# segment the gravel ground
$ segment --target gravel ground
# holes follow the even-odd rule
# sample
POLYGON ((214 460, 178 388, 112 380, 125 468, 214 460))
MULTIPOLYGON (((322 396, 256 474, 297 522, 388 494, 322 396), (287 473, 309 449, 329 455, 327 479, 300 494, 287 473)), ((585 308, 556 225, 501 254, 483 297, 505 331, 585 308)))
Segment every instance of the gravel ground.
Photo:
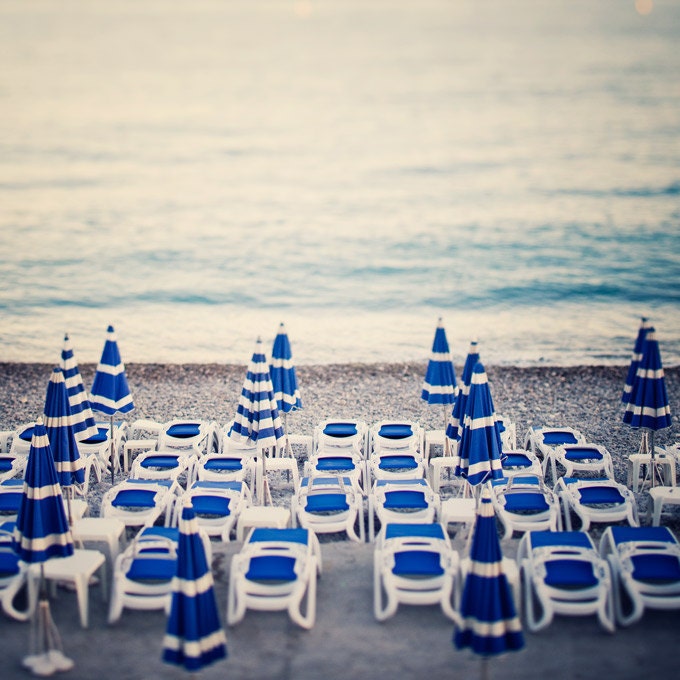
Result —
MULTIPOLYGON (((589 441, 604 445, 613 456, 617 481, 626 481, 628 455, 638 451, 641 434, 622 423, 623 408, 619 399, 628 367, 602 366, 521 368, 489 365, 487 372, 496 411, 516 423, 518 446, 522 446, 526 432, 532 426, 571 426, 581 431, 589 441)), ((290 433, 311 434, 315 424, 326 418, 358 418, 370 423, 384 419, 404 419, 418 421, 425 429, 441 429, 447 413, 441 406, 428 406, 420 397, 426 365, 414 363, 397 364, 357 364, 296 367, 304 409, 288 415, 287 426, 290 433)), ((227 423, 235 413, 246 369, 240 365, 196 364, 177 365, 129 364, 126 370, 136 409, 126 417, 129 424, 139 417, 163 422, 174 418, 197 418, 227 423)), ((0 429, 10 429, 36 418, 43 409, 46 387, 53 366, 45 364, 0 363, 0 429)), ((680 398, 680 366, 664 369, 672 413, 676 414, 680 398)), ((657 446, 680 442, 680 424, 675 414, 672 427, 654 435, 657 446)), ((99 498, 110 484, 106 480, 91 486, 90 503, 94 515, 98 510, 99 498)), ((85 385, 91 385, 95 365, 80 365, 85 385)), ((646 511, 647 493, 637 496, 641 514, 646 511)))

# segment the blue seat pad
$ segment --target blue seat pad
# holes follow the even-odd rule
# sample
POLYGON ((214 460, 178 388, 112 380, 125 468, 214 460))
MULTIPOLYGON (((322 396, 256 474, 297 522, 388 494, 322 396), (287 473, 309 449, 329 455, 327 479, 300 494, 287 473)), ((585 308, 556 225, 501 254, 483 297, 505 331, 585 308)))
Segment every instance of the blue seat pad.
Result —
POLYGON ((578 531, 532 531, 530 534, 530 541, 532 548, 545 547, 556 547, 563 546, 587 548, 594 548, 592 540, 586 532, 578 531))
POLYGON ((1 457, 0 460, 0 472, 6 472, 12 469, 12 465, 15 458, 1 457))
POLYGON ((32 439, 33 433, 35 428, 31 426, 22 431, 19 435, 19 438, 24 441, 30 442, 32 439))
POLYGON ((611 532, 615 544, 618 544, 633 541, 649 541, 673 543, 677 542, 667 527, 641 527, 619 526, 611 526, 611 532))
POLYGON ((0 577, 6 577, 16 575, 19 571, 19 565, 18 567, 19 559, 18 554, 5 550, 0 551, 0 577))
POLYGON ((564 431, 556 431, 554 432, 549 432, 543 433, 543 443, 549 445, 576 444, 578 440, 573 433, 564 431))
POLYGON ((184 423, 180 424, 174 424, 167 429, 166 434, 169 436, 177 438, 189 438, 194 437, 200 434, 200 423, 184 423))
POLYGON ((178 460, 179 456, 165 455, 159 455, 157 456, 148 456, 141 461, 140 465, 145 468, 159 468, 170 469, 178 467, 178 460))
POLYGON ((167 538, 177 543, 179 539, 179 529, 176 527, 171 527, 153 526, 144 528, 141 533, 141 536, 152 538, 157 536, 160 537, 167 538))
POLYGON ((307 496, 307 502, 305 508, 307 512, 336 512, 349 510, 349 506, 347 502, 345 494, 327 493, 315 494, 307 496))
POLYGON ((225 471, 238 471, 244 469, 240 458, 213 458, 205 461, 204 467, 206 470, 225 471))
POLYGON ((430 551, 410 550, 396 552, 394 556, 395 561, 392 573, 399 576, 434 577, 444 575, 444 570, 441 565, 440 556, 436 553, 430 551))
POLYGON ((505 503, 505 509, 511 512, 542 512, 548 510, 549 506, 543 494, 542 493, 522 492, 516 492, 504 495, 505 503))
POLYGON ((129 579, 141 581, 150 580, 156 580, 163 581, 172 579, 176 575, 177 567, 177 560, 165 559, 142 558, 142 559, 134 559, 126 575, 129 579))
POLYGON ((0 493, 0 511, 5 512, 10 512, 14 513, 18 512, 23 494, 22 490, 17 492, 0 493))
POLYGON ((242 490, 243 486, 242 482, 238 481, 201 480, 197 480, 190 485, 192 489, 200 488, 205 489, 216 489, 233 490, 239 492, 242 490))
POLYGON ((579 560, 561 559, 549 560, 545 565, 546 571, 545 584, 558 588, 571 589, 589 588, 597 585, 598 581, 593 570, 593 565, 589 562, 579 560))
POLYGON ((608 504, 621 504, 625 503, 625 499, 617 488, 602 486, 587 486, 578 489, 581 503, 585 505, 608 504))
POLYGON ((440 524, 430 523, 387 523, 385 530, 385 539, 408 537, 422 537, 444 539, 445 537, 443 529, 440 524))
POLYGON ((340 422, 336 423, 328 423, 324 428, 323 433, 326 435, 336 437, 348 437, 356 435, 358 431, 356 425, 351 423, 343 423, 340 422))
POLYGON ((598 450, 591 447, 571 447, 565 450, 565 455, 566 459, 575 461, 582 460, 602 460, 604 455, 598 450))
POLYGON ((335 470, 355 470, 355 465, 351 458, 345 457, 325 457, 317 460, 316 469, 320 471, 335 470))
POLYGON ((115 507, 129 507, 148 508, 155 507, 156 503, 154 501, 157 492, 147 489, 121 489, 111 503, 115 507))
POLYGON ((633 564, 633 579, 643 581, 680 582, 680 561, 677 556, 672 555, 654 554, 644 554, 630 557, 633 564))
POLYGON ((299 543, 305 546, 308 542, 308 530, 303 528, 275 528, 259 527, 254 529, 250 537, 249 542, 277 541, 283 541, 299 543))
POLYGON ((407 438, 413 435, 413 431, 410 425, 406 424, 387 424, 380 427, 378 434, 381 437, 391 439, 400 439, 407 438))
POLYGON ((397 490, 393 491, 386 491, 385 496, 384 509, 427 509, 429 506, 425 499, 425 495, 423 492, 414 490, 397 490))
POLYGON ((197 515, 204 515, 227 516, 230 514, 230 498, 219 496, 202 495, 192 497, 192 503, 194 510, 197 515))
POLYGON ((82 442, 88 444, 99 444, 107 441, 108 437, 108 428, 98 428, 97 434, 93 435, 87 439, 82 442))
POLYGON ((379 468, 384 470, 407 469, 413 469, 419 467, 413 456, 407 456, 391 455, 389 456, 381 456, 379 464, 379 468))
POLYGON ((531 463, 530 459, 526 455, 518 453, 513 453, 509 454, 501 454, 501 462, 504 467, 530 467, 531 463))
POLYGON ((294 570, 295 558, 281 555, 268 555, 264 556, 255 556, 250 559, 249 568, 246 574, 247 580, 262 581, 295 581, 297 577, 294 570))

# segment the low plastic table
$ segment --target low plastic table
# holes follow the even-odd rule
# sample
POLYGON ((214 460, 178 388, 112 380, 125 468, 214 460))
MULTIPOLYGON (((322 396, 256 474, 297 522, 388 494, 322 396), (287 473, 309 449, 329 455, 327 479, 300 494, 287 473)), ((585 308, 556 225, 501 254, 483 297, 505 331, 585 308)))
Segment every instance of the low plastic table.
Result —
POLYGON ((114 518, 88 517, 76 521, 72 527, 72 533, 74 540, 82 544, 87 541, 94 542, 105 543, 107 548, 107 556, 110 568, 112 569, 120 548, 120 540, 125 530, 125 524, 121 521, 114 518))
POLYGON ((289 525, 290 519, 290 511, 286 508, 271 506, 251 506, 241 511, 237 523, 237 540, 242 541, 246 528, 254 527, 285 528, 289 525))

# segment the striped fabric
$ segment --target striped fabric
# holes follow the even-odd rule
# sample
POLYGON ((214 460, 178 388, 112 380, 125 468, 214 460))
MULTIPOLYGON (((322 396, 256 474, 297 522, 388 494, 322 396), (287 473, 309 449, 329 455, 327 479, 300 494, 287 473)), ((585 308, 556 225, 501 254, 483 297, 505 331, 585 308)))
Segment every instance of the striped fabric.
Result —
POLYGON ((502 445, 492 399, 484 366, 478 361, 474 366, 469 394, 466 401, 465 415, 459 445, 454 458, 455 464, 454 474, 467 478, 470 484, 474 486, 483 482, 501 478, 503 474, 501 460, 502 445))
POLYGON ((270 367, 270 371, 274 394, 279 411, 284 414, 302 408, 302 403, 299 392, 295 368, 292 359, 292 353, 287 333, 284 324, 281 323, 273 345, 270 367))
POLYGON ((237 443, 249 441, 263 448, 275 447, 284 437, 284 432, 274 394, 267 360, 263 350, 262 340, 258 337, 255 349, 248 367, 235 418, 229 436, 235 436, 237 443))
POLYGON ((227 656, 226 637, 220 621, 215 597, 213 577, 207 561, 194 510, 189 499, 185 499, 179 524, 177 573, 172 582, 172 605, 163 642, 162 661, 180 666, 191 672, 195 672, 227 656))
POLYGON ((134 405, 128 384, 124 365, 121 359, 113 326, 109 326, 107 330, 107 337, 101 358, 95 374, 91 392, 91 404, 93 409, 112 416, 115 412, 125 413, 134 409, 134 405))
POLYGON ((62 488, 84 483, 84 465, 79 453, 78 447, 74 434, 73 423, 63 371, 60 367, 55 367, 53 371, 48 385, 44 410, 44 421, 59 482, 62 488))
POLYGON ((646 317, 641 317, 641 323, 635 343, 625 383, 621 397, 622 404, 629 404, 633 385, 642 355, 643 346, 646 335, 651 326, 646 317))
POLYGON ((74 354, 71 342, 68 335, 65 335, 61 356, 67 393, 72 414, 74 435, 77 441, 83 441, 97 434, 97 428, 90 404, 74 354))
POLYGON ((643 428, 653 431, 660 430, 671 426, 671 415, 663 368, 655 329, 651 326, 646 334, 641 357, 633 384, 630 399, 623 416, 623 422, 634 428, 643 428))
POLYGON ((521 626, 511 590, 506 577, 502 570, 502 553, 496 527, 496 522, 489 489, 485 487, 478 509, 470 551, 470 566, 464 583, 460 610, 462 625, 455 630, 453 642, 458 649, 469 648, 475 653, 485 657, 523 648, 524 642, 521 626))
POLYGON ((456 388, 456 379, 450 351, 442 319, 439 318, 432 347, 432 351, 422 389, 421 398, 429 404, 454 404, 456 388))
POLYGON ((39 418, 35 426, 24 479, 23 494, 14 532, 17 553, 22 560, 28 563, 40 563, 55 557, 64 557, 74 554, 74 545, 65 510, 61 490, 53 460, 48 437, 43 421, 39 418))
POLYGON ((461 378, 461 385, 452 410, 446 429, 446 437, 452 440, 459 440, 460 438, 465 409, 466 400, 470 390, 473 369, 475 365, 479 360, 478 343, 474 339, 470 345, 464 366, 461 378))

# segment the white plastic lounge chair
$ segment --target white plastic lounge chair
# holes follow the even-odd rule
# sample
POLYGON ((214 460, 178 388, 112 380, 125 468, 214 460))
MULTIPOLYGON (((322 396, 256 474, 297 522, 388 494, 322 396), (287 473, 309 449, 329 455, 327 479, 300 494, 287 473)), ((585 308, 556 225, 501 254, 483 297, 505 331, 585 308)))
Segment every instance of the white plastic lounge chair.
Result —
POLYGON ((171 449, 178 449, 182 450, 191 449, 198 455, 219 450, 219 438, 217 424, 210 421, 179 419, 175 419, 163 424, 158 435, 158 450, 171 449))
POLYGON ((26 456, 19 455, 2 454, 4 455, 0 455, 0 482, 10 479, 23 476, 27 460, 26 456))
POLYGON ((144 452, 138 455, 133 462, 130 473, 130 479, 163 479, 177 481, 183 475, 187 475, 193 466, 196 456, 193 450, 162 449, 144 452))
POLYGON ((133 459, 133 452, 157 450, 158 436, 163 426, 162 423, 147 419, 138 419, 129 426, 127 434, 127 438, 123 445, 122 451, 123 467, 124 471, 128 472, 133 459))
POLYGON ((248 483, 252 489, 255 485, 256 475, 256 465, 255 460, 252 456, 235 453, 222 453, 215 452, 206 454, 194 459, 188 477, 191 482, 198 480, 213 481, 242 481, 248 483))
POLYGON ((251 531, 240 552, 233 556, 230 570, 227 613, 227 623, 232 626, 240 622, 243 618, 247 609, 263 611, 287 611, 292 621, 304 629, 311 629, 315 623, 317 578, 321 571, 320 551, 314 533, 306 529, 282 529, 256 528, 251 531))
POLYGON ((312 454, 322 448, 330 449, 339 448, 358 448, 364 458, 367 457, 368 426, 364 421, 351 419, 333 419, 323 421, 314 428, 312 440, 312 454))
POLYGON ((399 604, 422 605, 439 604, 445 616, 457 623, 461 621, 453 606, 458 570, 458 553, 452 549, 448 535, 440 523, 388 523, 382 527, 376 539, 374 555, 374 616, 379 621, 384 621, 395 614, 399 604))
POLYGON ((582 531, 532 531, 524 534, 519 543, 517 561, 522 577, 524 593, 524 612, 528 628, 532 632, 537 632, 550 625, 555 614, 578 616, 596 615, 603 628, 609 632, 614 632, 614 616, 610 569, 607 561, 600 557, 589 535, 582 531))
MULTIPOLYGON (((585 444, 586 442, 584 435, 574 428, 568 427, 540 427, 538 428, 530 428, 527 432, 525 438, 524 448, 533 452, 542 462, 544 477, 546 473, 549 465, 552 471, 552 465, 551 460, 558 446, 585 444)), ((557 480, 553 479, 553 483, 557 480)))
MULTIPOLYGON (((111 451, 110 422, 96 422, 98 433, 86 439, 77 443, 79 453, 84 462, 86 475, 86 484, 89 485, 90 475, 94 471, 97 481, 101 481, 102 474, 110 467, 111 451)), ((124 421, 114 422, 113 433, 114 471, 119 471, 121 467, 121 455, 127 436, 127 425, 124 421)))
POLYGON ((25 610, 18 610, 15 601, 19 593, 26 589, 28 569, 28 565, 21 561, 14 549, 13 542, 13 522, 4 522, 0 527, 0 602, 6 615, 17 621, 27 621, 31 617, 36 603, 29 600, 25 610))
POLYGON ((325 444, 320 445, 304 464, 303 472, 305 476, 340 476, 348 477, 357 485, 366 491, 366 463, 358 443, 348 446, 333 446, 325 444))
POLYGON ((525 476, 529 474, 543 478, 543 471, 541 463, 537 456, 529 450, 523 450, 509 449, 502 452, 501 457, 501 461, 503 476, 507 478, 511 478, 517 475, 525 476))
POLYGON ((151 526, 164 514, 165 524, 169 523, 173 507, 179 488, 176 482, 169 480, 160 480, 128 479, 110 488, 101 499, 100 516, 119 519, 128 527, 140 527, 151 526))
POLYGON ((231 533, 235 528, 240 512, 251 505, 252 501, 249 487, 243 481, 217 481, 197 480, 191 484, 174 505, 172 525, 177 527, 182 511, 183 499, 187 498, 191 500, 198 524, 210 537, 217 537, 224 542, 230 542, 231 533))
POLYGON ((517 448, 516 429, 516 424, 507 417, 496 413, 496 420, 498 424, 500 432, 502 445, 503 450, 514 450, 517 448))
POLYGON ((639 526, 637 503, 632 493, 626 486, 608 478, 584 479, 569 477, 561 477, 553 489, 561 501, 566 529, 570 531, 572 527, 571 512, 575 513, 580 518, 582 531, 588 531, 591 523, 627 521, 630 526, 639 526))
POLYGON ((563 470, 564 476, 569 477, 578 476, 578 473, 589 473, 614 478, 613 460, 610 453, 605 447, 587 442, 586 444, 566 444, 555 447, 550 457, 553 484, 558 480, 558 466, 563 470))
POLYGON ((296 524, 318 533, 346 533, 349 539, 358 542, 365 542, 363 499, 362 491, 347 477, 318 476, 320 477, 303 477, 297 491, 291 499, 291 522, 294 528, 296 524), (358 524, 358 535, 356 528, 358 524))
POLYGON ((23 479, 11 478, 0 483, 0 522, 12 522, 16 521, 20 506, 23 493, 23 479))
POLYGON ((424 458, 424 430, 418 423, 410 421, 402 421, 384 420, 373 424, 369 430, 369 450, 371 454, 384 450, 389 451, 407 451, 415 452, 424 458))
POLYGON ((612 573, 616 621, 623 626, 631 625, 642 618, 645 608, 666 610, 680 609, 680 545, 672 532, 666 527, 637 527, 615 526, 606 529, 601 538, 599 547, 601 556, 608 559, 612 573))
POLYGON ((509 479, 495 480, 492 484, 492 501, 496 514, 504 528, 503 540, 512 538, 514 532, 520 532, 546 530, 557 531, 561 529, 560 508, 559 500, 543 483, 542 477, 533 475, 522 476, 518 475, 509 479))
POLYGON ((440 497, 432 489, 426 480, 417 478, 409 480, 376 480, 368 496, 368 511, 369 541, 373 541, 375 537, 375 522, 376 516, 381 526, 390 523, 433 523, 438 516, 440 508, 440 497))

